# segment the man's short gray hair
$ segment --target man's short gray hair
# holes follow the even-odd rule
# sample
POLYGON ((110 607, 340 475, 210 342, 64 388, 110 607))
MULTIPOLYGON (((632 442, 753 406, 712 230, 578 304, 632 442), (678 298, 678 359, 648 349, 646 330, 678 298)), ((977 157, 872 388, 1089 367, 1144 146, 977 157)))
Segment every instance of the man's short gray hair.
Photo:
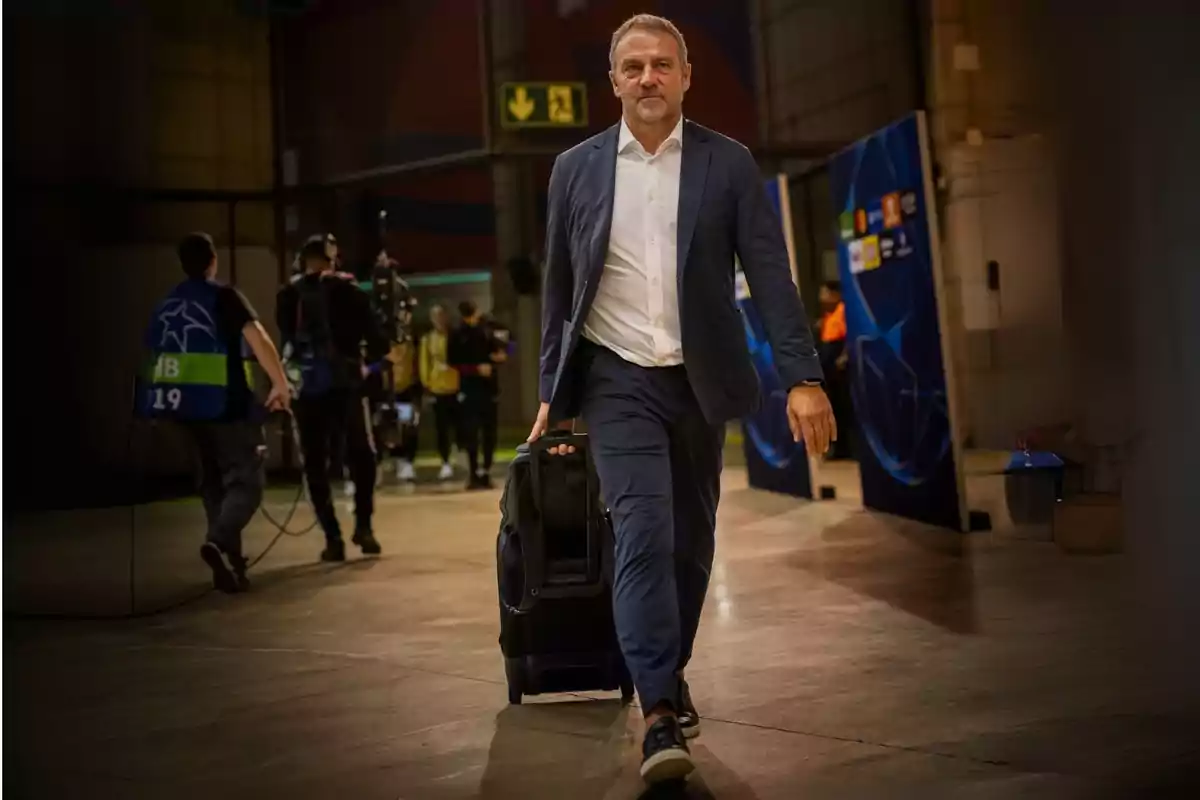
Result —
POLYGON ((686 42, 680 30, 668 19, 653 14, 639 14, 630 18, 617 28, 612 37, 610 47, 610 66, 615 68, 615 51, 620 41, 631 31, 635 29, 648 30, 671 35, 677 42, 681 64, 688 64, 688 59, 686 42))

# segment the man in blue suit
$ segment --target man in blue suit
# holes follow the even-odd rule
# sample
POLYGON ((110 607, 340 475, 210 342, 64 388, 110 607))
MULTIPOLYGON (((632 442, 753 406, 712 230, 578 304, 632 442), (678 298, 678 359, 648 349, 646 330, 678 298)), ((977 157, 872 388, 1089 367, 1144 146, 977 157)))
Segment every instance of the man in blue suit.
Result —
POLYGON ((614 607, 618 636, 647 720, 641 774, 650 784, 684 776, 694 769, 686 740, 699 733, 699 719, 682 675, 691 653, 712 564, 725 423, 756 410, 760 394, 734 295, 734 261, 738 257, 767 330, 781 379, 789 387, 788 416, 795 440, 803 439, 810 453, 824 453, 836 433, 808 320, 791 277, 780 221, 767 200, 755 160, 743 145, 682 118, 682 102, 692 75, 684 39, 672 22, 650 15, 637 15, 614 32, 610 51, 611 81, 623 108, 622 122, 558 156, 550 179, 540 369, 540 409, 529 440, 580 415, 585 422, 604 497, 614 517, 616 541, 614 607))

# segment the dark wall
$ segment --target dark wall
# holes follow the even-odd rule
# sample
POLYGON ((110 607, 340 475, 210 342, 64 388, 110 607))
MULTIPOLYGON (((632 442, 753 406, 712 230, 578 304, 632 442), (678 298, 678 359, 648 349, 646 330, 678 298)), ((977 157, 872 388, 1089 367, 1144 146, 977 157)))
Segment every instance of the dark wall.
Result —
POLYGON ((280 27, 285 90, 284 123, 286 146, 298 150, 301 182, 316 182, 358 171, 474 149, 482 146, 482 120, 478 34, 474 0, 446 0, 434 3, 421 0, 325 0, 280 27))
POLYGON ((608 78, 608 57, 612 32, 629 17, 640 12, 656 13, 671 19, 684 34, 693 68, 693 84, 685 103, 686 116, 752 146, 757 143, 753 52, 747 3, 730 0, 660 0, 656 2, 629 2, 622 0, 587 3, 584 9, 564 17, 556 13, 557 0, 527 0, 526 10, 529 80, 580 80, 588 82, 591 132, 602 130, 619 120, 619 106, 608 78))
MULTIPOLYGON (((10 68, 5 75, 4 221, 8 335, 4 347, 6 377, 11 381, 3 412, 8 443, 21 454, 5 476, 6 506, 112 502, 147 472, 189 466, 178 450, 128 453, 132 379, 140 360, 140 334, 158 295, 181 276, 172 247, 188 230, 208 229, 223 252, 223 268, 229 270, 229 207, 216 194, 268 194, 272 184, 267 23, 225 0, 187 2, 97 0, 86 3, 8 3, 3 16, 10 68)), ((246 200, 237 212, 240 281, 261 309, 275 280, 271 203, 246 200)))
MULTIPOLYGON (((478 5, 477 0, 444 0, 434 3, 406 0, 324 0, 282 26, 286 143, 297 152, 300 182, 310 182, 476 150, 484 143, 478 5)), ((533 159, 533 185, 544 190, 553 154, 616 122, 620 111, 608 80, 608 51, 612 30, 633 13, 648 11, 672 17, 684 33, 696 74, 686 107, 688 116, 751 145, 757 142, 752 40, 746 3, 727 0, 700 2, 676 0, 640 3, 617 0, 588 2, 572 14, 559 14, 557 0, 525 0, 521 77, 530 80, 585 81, 589 91, 589 128, 563 131, 528 131, 510 141, 520 148, 545 150, 549 155, 533 159)), ((359 261, 378 246, 377 212, 389 209, 389 246, 406 270, 475 269, 496 263, 491 176, 484 163, 369 181, 338 192, 338 208, 304 213, 305 225, 341 226, 339 233, 359 261)))
POLYGON ((1200 338, 1200 276, 1194 236, 1200 168, 1195 148, 1200 139, 1200 118, 1194 98, 1200 96, 1200 63, 1193 48, 1196 8, 1184 0, 1151 0, 1134 11, 1104 8, 1081 13, 1075 3, 1059 0, 1050 4, 1053 89, 1059 124, 1064 231, 1064 314, 1070 335, 1071 370, 1078 406, 1075 422, 1090 441, 1106 444, 1121 465, 1127 563, 1134 568, 1141 621, 1152 645, 1134 657, 1161 659, 1165 677, 1174 677, 1181 701, 1194 701, 1200 692, 1195 676, 1200 672, 1200 523, 1200 494, 1195 487, 1200 471, 1200 338))

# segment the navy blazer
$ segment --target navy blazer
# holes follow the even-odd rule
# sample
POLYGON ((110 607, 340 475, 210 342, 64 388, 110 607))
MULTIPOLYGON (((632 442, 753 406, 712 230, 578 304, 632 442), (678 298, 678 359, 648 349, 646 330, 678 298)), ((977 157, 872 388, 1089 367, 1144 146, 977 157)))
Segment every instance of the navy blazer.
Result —
MULTIPOLYGON (((780 219, 768 200, 756 162, 744 145, 687 120, 684 125, 677 228, 678 291, 683 357, 689 381, 707 420, 714 425, 755 412, 760 402, 759 382, 748 352, 743 325, 735 297, 735 253, 739 259, 768 336, 782 384, 787 387, 823 378, 809 323, 791 275, 780 219)), ((558 155, 550 178, 543 291, 540 399, 551 404, 552 423, 579 415, 580 378, 571 361, 604 269, 612 218, 619 124, 558 155)))

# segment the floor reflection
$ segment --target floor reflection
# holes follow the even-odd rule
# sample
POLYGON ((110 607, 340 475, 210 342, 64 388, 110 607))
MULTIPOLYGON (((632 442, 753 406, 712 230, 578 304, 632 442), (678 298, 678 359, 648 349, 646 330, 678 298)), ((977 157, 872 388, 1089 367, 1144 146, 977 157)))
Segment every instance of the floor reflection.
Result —
POLYGON ((786 559, 788 564, 904 611, 955 633, 972 634, 978 632, 973 565, 969 543, 961 533, 938 530, 883 514, 860 512, 822 531, 820 546, 795 552, 786 559))
POLYGON ((634 743, 629 727, 630 709, 616 700, 556 701, 505 707, 495 718, 495 732, 489 749, 486 769, 480 785, 480 797, 507 800, 514 798, 561 798, 565 800, 605 800, 621 778, 634 743))

